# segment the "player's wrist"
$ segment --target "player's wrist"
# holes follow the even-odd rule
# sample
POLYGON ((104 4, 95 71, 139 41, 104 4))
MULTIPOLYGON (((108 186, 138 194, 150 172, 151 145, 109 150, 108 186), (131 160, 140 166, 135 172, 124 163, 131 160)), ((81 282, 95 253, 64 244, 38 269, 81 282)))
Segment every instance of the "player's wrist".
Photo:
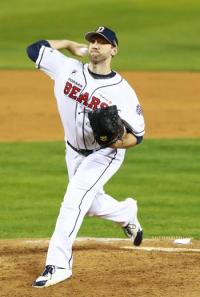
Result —
POLYGON ((120 148, 125 149, 135 146, 137 142, 137 140, 135 136, 133 134, 125 132, 123 136, 121 137, 123 138, 118 140, 110 146, 113 148, 117 148, 115 149, 120 148))
POLYGON ((117 148, 115 149, 119 148, 123 148, 123 141, 122 140, 118 140, 110 146, 112 147, 110 148, 117 148))

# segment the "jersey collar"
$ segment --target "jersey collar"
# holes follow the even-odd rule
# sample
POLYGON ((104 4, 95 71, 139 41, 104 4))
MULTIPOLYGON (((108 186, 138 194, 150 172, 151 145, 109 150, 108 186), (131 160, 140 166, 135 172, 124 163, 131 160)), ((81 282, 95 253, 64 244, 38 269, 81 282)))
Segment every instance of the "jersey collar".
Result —
POLYGON ((108 74, 104 75, 100 74, 97 74, 91 71, 87 65, 87 69, 89 73, 93 78, 98 79, 106 79, 113 78, 116 74, 116 72, 112 71, 108 74))

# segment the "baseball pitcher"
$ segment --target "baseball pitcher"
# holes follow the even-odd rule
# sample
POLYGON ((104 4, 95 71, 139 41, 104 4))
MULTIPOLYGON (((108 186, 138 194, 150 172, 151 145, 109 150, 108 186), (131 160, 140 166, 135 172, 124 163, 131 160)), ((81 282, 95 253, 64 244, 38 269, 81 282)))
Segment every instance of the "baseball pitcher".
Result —
POLYGON ((68 40, 40 40, 27 47, 27 53, 30 59, 36 63, 36 67, 49 76, 54 80, 54 91, 58 109, 64 130, 64 134, 66 146, 66 162, 68 171, 69 181, 60 210, 53 235, 49 245, 44 272, 33 282, 33 287, 41 288, 50 286, 65 280, 71 277, 73 264, 72 247, 78 232, 85 216, 95 216, 109 220, 119 224, 123 229, 126 235, 131 238, 134 245, 139 246, 142 241, 143 232, 137 218, 137 202, 132 197, 120 202, 104 192, 104 186, 108 181, 118 170, 123 162, 126 150, 142 142, 144 132, 144 120, 141 107, 135 92, 126 80, 118 73, 111 69, 111 62, 118 52, 118 40, 116 34, 111 29, 101 26, 97 30, 85 33, 87 45, 68 40), (85 64, 79 60, 68 57, 60 52, 61 49, 66 49, 74 55, 79 57, 88 56, 89 62, 85 64))

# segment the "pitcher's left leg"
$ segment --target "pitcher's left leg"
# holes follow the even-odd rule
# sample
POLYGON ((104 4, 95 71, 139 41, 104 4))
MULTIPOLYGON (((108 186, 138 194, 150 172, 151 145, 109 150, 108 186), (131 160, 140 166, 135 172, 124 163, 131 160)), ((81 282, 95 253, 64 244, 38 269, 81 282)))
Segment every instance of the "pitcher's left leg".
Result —
POLYGON ((123 157, 117 157, 117 150, 110 150, 113 152, 106 156, 106 151, 97 152, 85 158, 70 181, 60 211, 57 221, 54 233, 51 239, 49 246, 46 263, 47 266, 51 265, 64 268, 70 270, 72 269, 72 246, 81 225, 84 217, 90 207, 95 196, 98 191, 112 176, 119 168, 123 160, 123 157))
POLYGON ((97 194, 87 214, 87 215, 101 217, 119 224, 122 228, 126 236, 130 238, 134 245, 138 246, 142 243, 143 231, 137 217, 138 210, 137 201, 132 198, 127 198, 122 201, 118 201, 109 195, 108 195, 102 190, 97 193, 97 194))

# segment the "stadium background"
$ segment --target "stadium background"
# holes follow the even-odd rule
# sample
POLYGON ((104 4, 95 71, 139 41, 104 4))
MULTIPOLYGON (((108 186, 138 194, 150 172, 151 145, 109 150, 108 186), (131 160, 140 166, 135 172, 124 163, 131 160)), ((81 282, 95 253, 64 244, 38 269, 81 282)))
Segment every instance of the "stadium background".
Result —
MULTIPOLYGON (((188 1, 170 0, 166 2, 142 0, 138 1, 104 1, 94 2, 89 0, 70 3, 64 0, 52 1, 35 1, 30 3, 24 0, 1 1, 0 54, 0 195, 1 207, 0 211, 2 248, 5 251, 5 243, 12 242, 6 239, 50 238, 66 186, 67 180, 64 158, 64 147, 62 131, 53 96, 52 82, 42 74, 34 70, 34 66, 26 56, 25 47, 37 39, 60 39, 64 38, 84 42, 84 33, 101 25, 105 25, 114 29, 118 33, 120 54, 113 62, 113 68, 122 73, 134 87, 143 106, 147 127, 146 139, 141 146, 127 152, 126 161, 119 173, 108 184, 105 189, 119 200, 131 195, 137 198, 140 208, 140 215, 146 239, 164 239, 169 240, 178 237, 191 237, 198 246, 200 223, 199 217, 200 127, 199 117, 200 105, 200 57, 199 53, 200 43, 198 36, 200 28, 199 13, 200 5, 197 0, 188 1)), ((103 220, 86 218, 78 236, 107 237, 124 237, 119 227, 103 220)), ((187 290, 191 296, 197 296, 193 285, 194 291, 187 290)), ((123 296, 134 296, 132 291, 127 291, 123 296)), ((78 292, 76 296, 88 296, 78 292)), ((186 296, 184 291, 178 296, 186 296)), ((10 296, 7 291, 4 296, 10 296)))

